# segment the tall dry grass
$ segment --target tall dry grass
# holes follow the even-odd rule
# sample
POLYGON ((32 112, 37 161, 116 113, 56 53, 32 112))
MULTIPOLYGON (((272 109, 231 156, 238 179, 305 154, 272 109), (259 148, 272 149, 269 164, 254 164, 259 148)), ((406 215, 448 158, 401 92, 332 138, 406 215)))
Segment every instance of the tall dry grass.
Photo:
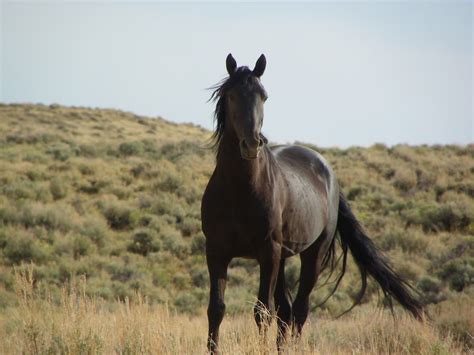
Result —
MULTIPOLYGON (((35 283, 31 268, 28 272, 16 273, 15 284, 18 306, 7 310, 0 318, 0 353, 5 354, 196 354, 205 353, 207 321, 204 315, 192 317, 172 313, 166 306, 150 306, 145 299, 140 297, 132 304, 127 301, 111 305, 86 295, 86 281, 82 279, 76 280, 64 288, 60 299, 52 299, 41 285, 35 283)), ((470 351, 457 343, 448 332, 442 336, 434 326, 417 322, 403 315, 397 316, 396 322, 389 314, 373 308, 364 307, 339 320, 313 318, 309 321, 300 342, 287 344, 286 354, 459 354, 470 351)), ((272 326, 265 341, 260 338, 252 318, 250 303, 248 315, 227 316, 222 324, 221 349, 224 354, 269 354, 277 352, 275 344, 276 326, 272 326)))

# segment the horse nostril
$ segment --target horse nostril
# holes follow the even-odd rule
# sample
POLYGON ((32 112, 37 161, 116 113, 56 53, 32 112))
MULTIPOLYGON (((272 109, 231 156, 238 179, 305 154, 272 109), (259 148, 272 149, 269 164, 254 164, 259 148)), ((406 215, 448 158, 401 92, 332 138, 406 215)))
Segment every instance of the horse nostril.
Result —
POLYGON ((264 145, 264 141, 260 138, 258 140, 258 146, 261 147, 264 145))

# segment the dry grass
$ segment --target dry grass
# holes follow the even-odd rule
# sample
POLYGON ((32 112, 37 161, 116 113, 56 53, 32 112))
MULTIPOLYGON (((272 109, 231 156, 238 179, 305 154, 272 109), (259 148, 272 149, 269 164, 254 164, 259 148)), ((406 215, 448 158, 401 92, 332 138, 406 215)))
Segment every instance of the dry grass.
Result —
MULTIPOLYGON (((165 306, 152 307, 140 296, 132 305, 127 301, 111 305, 87 296, 85 279, 77 280, 64 290, 60 300, 51 300, 42 286, 34 283, 31 269, 25 273, 17 273, 15 286, 20 306, 8 310, 0 320, 0 353, 7 354, 180 354, 206 353, 205 342, 207 322, 204 315, 192 317, 174 314, 165 306)), ((469 351, 457 344, 449 333, 442 335, 434 326, 420 323, 405 316, 398 316, 396 321, 388 314, 366 306, 339 320, 321 319, 309 321, 299 344, 289 344, 285 353, 292 354, 458 354, 469 351)), ((259 338, 250 310, 247 315, 227 316, 222 324, 221 349, 224 354, 267 354, 277 352, 274 342, 276 331, 274 323, 266 340, 259 338)))

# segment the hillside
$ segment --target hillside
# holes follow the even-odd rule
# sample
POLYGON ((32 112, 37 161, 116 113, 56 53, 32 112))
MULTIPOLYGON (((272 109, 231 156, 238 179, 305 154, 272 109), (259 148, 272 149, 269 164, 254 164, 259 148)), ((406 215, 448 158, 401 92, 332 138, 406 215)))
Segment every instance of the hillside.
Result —
MULTIPOLYGON (((207 302, 208 280, 204 251, 204 238, 200 229, 200 199, 214 164, 213 152, 207 148, 210 132, 192 125, 177 125, 158 118, 151 119, 113 110, 34 105, 0 105, 0 312, 16 305, 14 268, 20 271, 32 262, 35 282, 44 285, 52 296, 59 299, 63 285, 76 276, 84 275, 87 280, 87 294, 107 301, 137 299, 137 292, 147 297, 151 304, 166 304, 176 311, 201 315, 207 302)), ((459 304, 459 298, 472 303, 474 276, 474 146, 386 146, 378 144, 369 148, 325 149, 314 147, 330 161, 356 214, 376 243, 389 257, 395 269, 412 282, 435 312, 447 313, 450 304, 459 304)), ((258 270, 255 262, 235 259, 229 272, 229 284, 226 296, 229 314, 249 312, 258 288, 258 270)), ((358 276, 352 264, 340 289, 319 313, 334 315, 347 308, 358 289, 358 276)), ((447 322, 450 330, 472 342, 474 324, 469 315, 460 314, 447 322)), ((290 284, 297 284, 298 258, 292 258, 287 271, 290 284)), ((330 291, 330 284, 313 293, 313 306, 330 291)), ((376 303, 379 299, 376 288, 372 284, 364 303, 376 303)))

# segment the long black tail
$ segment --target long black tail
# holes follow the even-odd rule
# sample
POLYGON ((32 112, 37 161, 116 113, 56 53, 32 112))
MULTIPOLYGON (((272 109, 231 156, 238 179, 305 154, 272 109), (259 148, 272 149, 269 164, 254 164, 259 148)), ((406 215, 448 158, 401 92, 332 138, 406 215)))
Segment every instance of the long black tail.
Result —
MULTIPOLYGON (((367 276, 370 275, 380 286, 392 311, 393 311, 392 299, 396 300, 417 319, 422 319, 424 314, 422 305, 413 295, 414 289, 395 272, 390 266, 387 260, 364 231, 352 212, 347 202, 341 193, 339 203, 339 209, 337 229, 340 235, 340 240, 344 255, 343 262, 345 264, 347 251, 349 249, 360 271, 362 280, 362 287, 354 303, 354 306, 360 303, 365 293, 367 284, 367 276)), ((343 265, 343 270, 345 270, 345 265, 343 265)))

